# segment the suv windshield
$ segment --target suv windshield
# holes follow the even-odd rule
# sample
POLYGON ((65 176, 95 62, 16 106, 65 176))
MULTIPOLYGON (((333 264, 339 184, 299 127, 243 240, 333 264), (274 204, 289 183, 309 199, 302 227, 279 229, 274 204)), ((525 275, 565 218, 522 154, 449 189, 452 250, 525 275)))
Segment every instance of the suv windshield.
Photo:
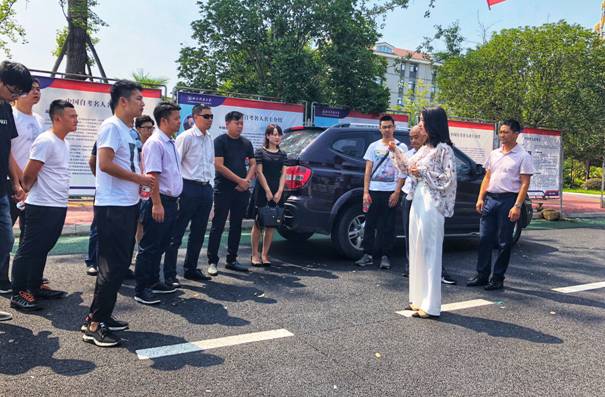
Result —
POLYGON ((324 131, 315 129, 313 130, 299 130, 290 132, 284 135, 280 144, 280 149, 287 153, 288 157, 297 156, 311 143, 324 131))

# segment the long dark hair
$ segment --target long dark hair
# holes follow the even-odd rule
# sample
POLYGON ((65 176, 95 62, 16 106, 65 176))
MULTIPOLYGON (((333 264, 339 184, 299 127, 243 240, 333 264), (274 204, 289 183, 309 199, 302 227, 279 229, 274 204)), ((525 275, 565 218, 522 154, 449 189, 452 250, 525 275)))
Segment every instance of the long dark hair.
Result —
MULTIPOLYGON (((269 147, 269 139, 268 137, 273 134, 274 130, 277 129, 278 133, 278 135, 282 136, 283 134, 282 128, 279 125, 275 124, 269 124, 266 129, 265 131, 264 138, 264 147, 268 149, 269 147)), ((278 144, 277 149, 279 149, 279 145, 278 144)))
POLYGON ((431 145, 435 147, 442 142, 452 146, 453 144, 450 138, 447 115, 445 110, 437 105, 436 107, 424 108, 421 113, 422 113, 424 128, 428 134, 428 140, 431 145))

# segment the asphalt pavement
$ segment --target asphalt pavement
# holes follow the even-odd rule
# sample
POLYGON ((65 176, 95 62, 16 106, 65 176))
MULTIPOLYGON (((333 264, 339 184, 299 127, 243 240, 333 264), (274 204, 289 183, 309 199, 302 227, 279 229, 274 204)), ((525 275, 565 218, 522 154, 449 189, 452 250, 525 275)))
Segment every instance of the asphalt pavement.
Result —
MULTIPOLYGON (((275 242, 272 252, 273 266, 267 269, 254 269, 248 274, 232 272, 219 265, 220 275, 203 284, 183 280, 184 287, 176 294, 163 296, 161 305, 150 307, 135 303, 133 283, 128 281, 120 291, 115 316, 130 322, 130 330, 119 333, 125 340, 122 347, 103 349, 82 342, 79 327, 92 298, 94 278, 85 275, 81 253, 84 241, 71 242, 70 255, 50 256, 46 273, 53 287, 69 291, 65 300, 46 302, 46 309, 33 315, 13 312, 7 298, 0 298, 0 310, 12 311, 15 319, 0 324, 0 396, 23 396, 103 394, 121 396, 250 396, 483 396, 597 396, 605 390, 604 352, 605 290, 605 283, 605 224, 595 221, 556 224, 536 223, 532 229, 525 232, 514 252, 503 291, 491 292, 462 285, 473 273, 477 244, 474 240, 447 241, 443 262, 460 285, 443 287, 443 304, 483 301, 482 305, 444 312, 438 321, 409 318, 399 314, 407 302, 408 280, 402 276, 402 256, 390 271, 357 267, 337 256, 325 237, 315 237, 304 243, 275 242), (590 284, 568 293, 552 289, 590 284)), ((240 260, 249 260, 248 236, 244 236, 240 260)), ((63 236, 60 246, 68 243, 63 236)))

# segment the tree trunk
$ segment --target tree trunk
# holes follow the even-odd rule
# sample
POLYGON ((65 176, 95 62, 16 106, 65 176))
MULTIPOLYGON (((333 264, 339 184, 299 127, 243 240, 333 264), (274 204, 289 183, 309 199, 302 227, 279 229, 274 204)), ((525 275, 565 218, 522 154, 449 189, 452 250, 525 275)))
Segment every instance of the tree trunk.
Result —
POLYGON ((66 53, 67 57, 66 72, 66 77, 73 79, 84 80, 86 73, 86 67, 88 60, 86 48, 86 43, 88 15, 88 5, 87 0, 68 0, 68 26, 67 49, 66 53))
POLYGON ((590 177, 590 172, 591 162, 590 160, 586 160, 585 163, 585 181, 587 181, 590 177))

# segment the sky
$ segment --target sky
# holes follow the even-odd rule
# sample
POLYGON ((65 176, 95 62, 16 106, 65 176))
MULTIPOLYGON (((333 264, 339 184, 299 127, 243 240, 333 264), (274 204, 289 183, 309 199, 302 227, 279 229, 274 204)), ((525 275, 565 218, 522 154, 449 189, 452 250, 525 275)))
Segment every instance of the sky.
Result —
MULTIPOLYGON (((110 26, 103 27, 97 35, 99 42, 96 48, 108 77, 127 78, 135 71, 141 69, 153 76, 168 78, 170 90, 178 80, 177 61, 181 47, 194 44, 191 38, 191 22, 199 18, 199 7, 196 0, 100 0, 95 12, 110 26)), ((502 29, 523 26, 536 26, 544 23, 564 20, 592 29, 600 17, 600 0, 507 0, 488 9, 486 0, 437 0, 429 18, 423 18, 429 0, 411 0, 409 8, 392 11, 384 18, 381 39, 399 48, 416 49, 425 36, 433 36, 435 24, 448 25, 455 21, 460 23, 462 34, 466 39, 465 47, 473 47, 482 41, 482 25, 489 35, 502 29)), ((56 31, 62 28, 66 22, 57 0, 20 0, 16 7, 18 21, 27 31, 27 44, 13 43, 9 45, 13 60, 20 62, 33 69, 50 70, 55 62, 51 53, 55 46, 56 31)), ((64 70, 65 60, 60 70, 64 70)))

